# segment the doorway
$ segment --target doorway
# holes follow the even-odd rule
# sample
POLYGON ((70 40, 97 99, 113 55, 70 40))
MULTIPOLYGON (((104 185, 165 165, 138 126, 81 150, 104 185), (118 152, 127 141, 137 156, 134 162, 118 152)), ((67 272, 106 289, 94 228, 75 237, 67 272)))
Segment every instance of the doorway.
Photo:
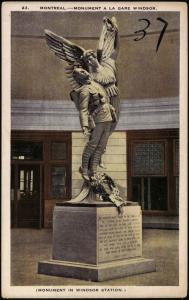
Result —
POLYGON ((41 228, 41 211, 42 213, 41 204, 41 200, 42 184, 41 186, 42 178, 42 172, 40 164, 16 164, 12 165, 11 172, 11 222, 13 227, 24 227, 41 228))

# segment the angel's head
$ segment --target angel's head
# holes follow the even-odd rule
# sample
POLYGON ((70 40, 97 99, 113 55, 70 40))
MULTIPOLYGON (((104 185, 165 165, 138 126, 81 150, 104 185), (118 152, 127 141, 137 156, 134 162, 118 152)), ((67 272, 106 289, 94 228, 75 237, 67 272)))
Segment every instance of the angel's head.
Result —
POLYGON ((97 56, 97 52, 92 50, 88 50, 84 52, 83 59, 85 63, 89 66, 98 67, 99 63, 98 62, 97 56))
POLYGON ((78 68, 74 68, 73 73, 73 77, 76 81, 77 83, 82 84, 86 83, 90 81, 90 75, 85 69, 77 67, 78 68))

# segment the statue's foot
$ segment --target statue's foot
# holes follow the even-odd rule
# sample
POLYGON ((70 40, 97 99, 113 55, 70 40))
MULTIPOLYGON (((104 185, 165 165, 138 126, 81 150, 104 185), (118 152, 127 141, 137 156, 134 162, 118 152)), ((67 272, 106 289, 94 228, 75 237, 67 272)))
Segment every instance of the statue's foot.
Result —
POLYGON ((93 181, 98 175, 97 171, 96 170, 94 171, 95 170, 90 170, 90 174, 89 175, 91 180, 93 181))
POLYGON ((106 169, 106 167, 103 162, 100 162, 99 167, 102 167, 100 168, 106 169))
POLYGON ((89 181, 90 181, 89 175, 88 174, 88 170, 84 168, 80 167, 79 170, 79 171, 81 174, 84 180, 89 181))

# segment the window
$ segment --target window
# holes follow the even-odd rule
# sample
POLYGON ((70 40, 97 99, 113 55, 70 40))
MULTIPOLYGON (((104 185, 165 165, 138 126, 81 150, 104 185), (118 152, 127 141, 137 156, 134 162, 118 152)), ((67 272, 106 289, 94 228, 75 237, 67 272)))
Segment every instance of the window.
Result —
POLYGON ((71 178, 70 180, 71 172, 71 157, 70 142, 71 140, 67 138, 61 141, 60 137, 57 134, 57 136, 45 145, 47 154, 46 157, 48 163, 47 170, 48 170, 49 184, 47 196, 48 199, 53 199, 64 200, 68 198, 71 190, 71 178))
POLYGON ((147 142, 137 142, 133 143, 132 147, 133 159, 132 163, 133 175, 137 176, 138 175, 144 175, 142 176, 149 175, 164 175, 165 169, 164 171, 165 157, 165 143, 163 142, 153 142, 149 141, 147 142))
POLYGON ((128 157, 128 200, 138 202, 141 206, 143 211, 155 211, 163 213, 169 212, 175 214, 178 209, 179 177, 178 179, 179 160, 178 147, 179 143, 177 130, 142 130, 140 131, 131 131, 127 133, 128 157))
POLYGON ((67 157, 67 152, 66 143, 64 142, 53 142, 51 145, 51 159, 54 160, 65 160, 67 157))
POLYGON ((39 161, 43 159, 43 144, 39 142, 21 141, 14 141, 12 142, 11 151, 11 158, 14 160, 39 160, 39 161))
POLYGON ((143 210, 166 210, 167 208, 167 179, 163 177, 136 177, 132 178, 132 187, 133 201, 134 201, 138 202, 141 206, 143 210))
POLYGON ((33 192, 33 172, 34 174, 33 170, 30 170, 20 169, 19 174, 19 188, 20 194, 24 196, 25 194, 32 196, 33 192))
POLYGON ((51 169, 51 190, 52 198, 56 199, 63 198, 65 197, 66 193, 66 171, 65 167, 59 166, 53 166, 51 169))
POLYGON ((133 201, 139 202, 143 210, 167 210, 167 203, 166 199, 167 191, 167 187, 165 175, 165 149, 166 145, 165 141, 137 141, 131 143, 132 151, 132 187, 133 201))

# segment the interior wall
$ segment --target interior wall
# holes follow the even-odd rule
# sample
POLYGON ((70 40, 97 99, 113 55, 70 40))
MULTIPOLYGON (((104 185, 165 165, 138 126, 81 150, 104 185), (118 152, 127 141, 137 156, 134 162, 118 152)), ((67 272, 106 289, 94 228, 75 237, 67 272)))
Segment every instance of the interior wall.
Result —
MULTIPOLYGON (((88 13, 50 13, 46 12, 42 13, 20 13, 16 12, 12 14, 12 41, 11 45, 12 61, 11 73, 12 77, 11 85, 12 99, 59 100, 69 100, 69 95, 71 88, 64 72, 64 67, 66 63, 60 60, 49 50, 44 37, 44 29, 47 28, 65 37, 87 49, 91 48, 96 49, 104 14, 100 13, 88 13)), ((178 13, 163 12, 153 13, 140 12, 132 13, 118 13, 117 11, 116 15, 120 30, 120 51, 117 63, 120 93, 121 99, 139 99, 150 98, 173 97, 179 95, 179 17, 178 13), (137 36, 133 33, 137 30, 144 28, 145 23, 138 22, 140 17, 149 19, 151 23, 145 38, 139 41, 133 41, 137 36), (157 21, 157 17, 161 17, 168 21, 168 26, 161 42, 158 52, 156 52, 157 43, 163 26, 162 22, 157 21)))
MULTIPOLYGON (((109 138, 105 154, 103 156, 103 162, 106 169, 99 168, 99 170, 106 173, 112 177, 115 181, 119 188, 121 195, 124 199, 127 195, 127 171, 126 154, 127 156, 126 149, 126 132, 114 132, 109 138)), ((81 190, 83 184, 83 180, 79 172, 79 168, 81 165, 81 158, 83 151, 85 144, 86 146, 87 139, 82 133, 76 132, 72 132, 72 196, 73 198, 79 194, 81 190)))

